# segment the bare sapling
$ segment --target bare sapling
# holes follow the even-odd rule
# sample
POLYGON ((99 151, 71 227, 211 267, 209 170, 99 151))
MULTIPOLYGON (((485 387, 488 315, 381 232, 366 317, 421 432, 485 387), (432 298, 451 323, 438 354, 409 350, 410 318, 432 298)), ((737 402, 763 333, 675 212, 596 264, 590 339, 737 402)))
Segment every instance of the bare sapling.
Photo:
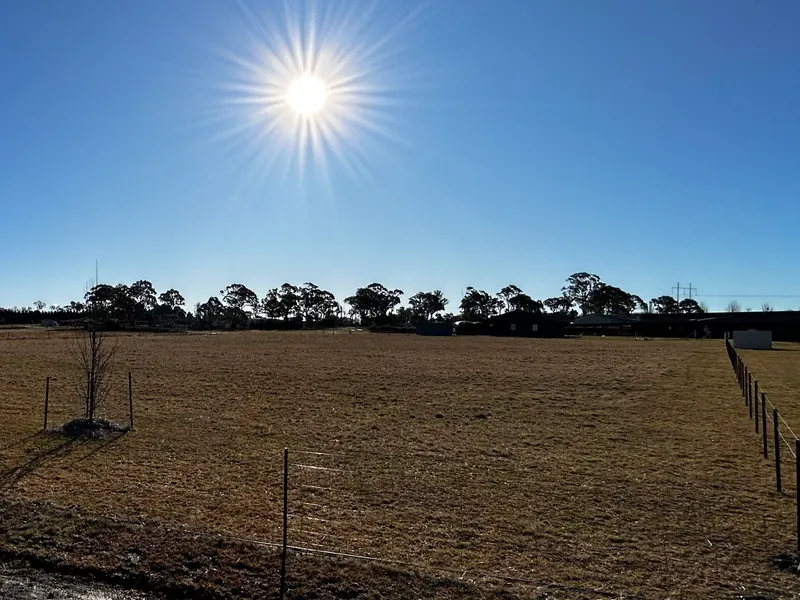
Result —
POLYGON ((93 424, 98 415, 98 411, 104 404, 109 394, 118 346, 115 340, 102 331, 98 331, 93 323, 88 331, 79 333, 74 339, 73 352, 78 365, 78 376, 76 382, 77 392, 85 418, 89 424, 93 424))
POLYGON ((124 431, 123 428, 101 417, 100 413, 110 394, 118 347, 118 338, 109 334, 97 325, 99 321, 98 316, 105 312, 99 309, 96 288, 92 288, 87 294, 88 305, 90 312, 86 330, 78 332, 72 340, 71 354, 76 366, 75 389, 82 418, 78 418, 62 426, 59 431, 73 437, 89 436, 96 437, 115 432, 124 431))

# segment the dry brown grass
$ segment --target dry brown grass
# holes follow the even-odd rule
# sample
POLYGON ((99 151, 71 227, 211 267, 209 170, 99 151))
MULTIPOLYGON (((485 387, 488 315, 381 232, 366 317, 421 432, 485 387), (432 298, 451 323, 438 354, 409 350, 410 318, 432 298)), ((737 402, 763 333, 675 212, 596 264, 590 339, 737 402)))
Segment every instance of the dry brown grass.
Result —
POLYGON ((767 392, 772 403, 777 406, 790 426, 795 432, 800 433, 800 344, 776 343, 772 351, 759 351, 747 350, 741 351, 741 355, 751 373, 759 382, 767 392))
MULTIPOLYGON (((66 420, 73 405, 67 342, 56 335, 0 336, 0 470, 7 495, 80 507, 90 514, 167 524, 240 538, 279 541, 281 517, 281 450, 286 445, 292 454, 290 543, 407 561, 433 573, 448 569, 480 582, 484 572, 567 587, 563 597, 595 597, 587 588, 626 596, 699 598, 758 592, 780 597, 800 592, 800 580, 770 567, 770 556, 794 547, 794 506, 791 497, 774 492, 774 468, 759 457, 759 447, 721 341, 638 341, 623 339, 535 340, 493 338, 427 338, 370 334, 272 333, 124 337, 120 350, 118 402, 107 407, 111 417, 125 421, 124 373, 133 370, 136 400, 136 432, 110 440, 69 443, 33 435, 40 426, 44 376, 53 376, 51 401, 55 418, 66 420)), ((521 595, 535 595, 536 586, 513 587, 521 595)))

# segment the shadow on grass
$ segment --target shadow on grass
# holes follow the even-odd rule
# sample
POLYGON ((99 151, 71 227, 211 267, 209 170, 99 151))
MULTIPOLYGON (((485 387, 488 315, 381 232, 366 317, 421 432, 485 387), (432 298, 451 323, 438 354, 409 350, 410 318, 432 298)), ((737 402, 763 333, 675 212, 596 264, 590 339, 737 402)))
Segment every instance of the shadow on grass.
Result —
POLYGON ((32 434, 15 440, 11 442, 4 446, 0 447, 0 452, 10 450, 16 447, 24 444, 38 437, 44 438, 43 431, 39 431, 32 434))
MULTIPOLYGON (((6 490, 12 487, 23 478, 33 473, 46 464, 49 460, 58 458, 67 455, 75 448, 85 443, 88 440, 82 439, 69 438, 71 439, 59 440, 53 445, 45 444, 46 447, 32 450, 33 456, 21 465, 6 470, 0 474, 0 490, 6 490)), ((42 440, 48 440, 43 435, 42 440)))
POLYGON ((31 456, 21 465, 9 468, 0 473, 0 491, 9 489, 23 478, 33 473, 50 460, 63 457, 82 447, 91 446, 88 452, 70 463, 74 465, 91 458, 119 440, 127 434, 127 430, 110 434, 101 438, 81 437, 61 437, 51 432, 47 434, 39 433, 19 439, 3 449, 8 449, 21 446, 26 443, 32 441, 36 444, 25 452, 31 456))
POLYGON ((92 445, 94 446, 89 452, 73 461, 70 465, 75 465, 86 460, 91 458, 108 447, 127 435, 128 431, 123 431, 111 434, 100 439, 92 440, 92 445))

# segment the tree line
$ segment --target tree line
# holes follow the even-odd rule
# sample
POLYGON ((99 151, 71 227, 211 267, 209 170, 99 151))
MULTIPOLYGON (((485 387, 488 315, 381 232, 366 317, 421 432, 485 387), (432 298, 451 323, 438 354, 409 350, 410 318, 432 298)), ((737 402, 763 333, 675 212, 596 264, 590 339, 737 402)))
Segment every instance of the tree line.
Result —
MULTIPOLYGON (((456 312, 446 312, 450 303, 441 290, 415 292, 402 305, 403 290, 389 288, 377 282, 359 288, 340 303, 333 293, 310 282, 299 285, 288 283, 271 289, 262 297, 242 283, 232 283, 189 311, 185 310, 185 298, 177 289, 169 289, 159 294, 151 282, 142 279, 131 284, 98 284, 91 287, 80 301, 73 301, 65 306, 49 306, 38 300, 32 307, 0 309, 0 322, 28 322, 46 318, 61 320, 96 318, 127 325, 142 323, 170 326, 179 323, 200 328, 241 328, 257 326, 261 323, 306 324, 328 326, 343 324, 406 326, 428 321, 480 321, 503 312, 518 311, 559 315, 566 319, 589 314, 601 315, 642 313, 675 314, 701 314, 708 309, 693 299, 677 300, 670 296, 660 296, 646 302, 639 296, 604 282, 595 274, 580 272, 569 275, 559 295, 541 300, 534 298, 515 285, 508 285, 495 293, 467 286, 456 312)), ((732 303, 728 310, 735 312, 741 309, 732 303)))

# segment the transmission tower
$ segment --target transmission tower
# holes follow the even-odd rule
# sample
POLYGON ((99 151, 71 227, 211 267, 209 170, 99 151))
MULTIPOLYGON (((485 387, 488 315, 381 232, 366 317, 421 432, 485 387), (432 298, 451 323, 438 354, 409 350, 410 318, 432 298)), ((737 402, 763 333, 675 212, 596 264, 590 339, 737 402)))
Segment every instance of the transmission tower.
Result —
POLYGON ((672 291, 677 301, 680 302, 681 294, 685 294, 687 299, 692 299, 697 293, 697 289, 693 287, 691 282, 688 287, 682 286, 679 281, 676 286, 672 287, 672 291))

